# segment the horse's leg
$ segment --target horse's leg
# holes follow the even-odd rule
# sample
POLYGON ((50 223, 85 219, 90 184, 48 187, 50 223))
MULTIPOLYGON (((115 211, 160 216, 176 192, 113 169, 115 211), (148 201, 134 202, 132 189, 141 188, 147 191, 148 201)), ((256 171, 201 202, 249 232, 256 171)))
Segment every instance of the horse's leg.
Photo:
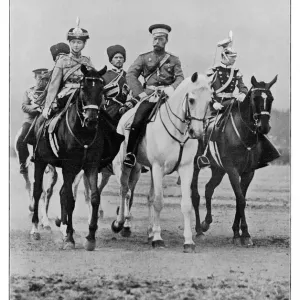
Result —
POLYGON ((66 165, 62 167, 63 179, 64 182, 60 192, 61 204, 61 215, 62 213, 61 220, 62 224, 61 226, 61 230, 64 237, 64 242, 63 249, 75 249, 75 242, 73 236, 74 231, 72 221, 72 217, 75 206, 75 200, 73 196, 72 185, 76 175, 79 170, 71 166, 66 165))
POLYGON ((100 199, 99 214, 99 218, 102 219, 104 218, 104 213, 103 209, 101 205, 101 194, 104 188, 107 184, 108 183, 111 176, 110 174, 106 173, 100 173, 102 174, 100 186, 99 184, 98 189, 100 195, 100 199))
POLYGON ((131 191, 129 189, 129 179, 131 171, 131 169, 126 167, 122 170, 120 169, 117 176, 119 176, 120 188, 120 204, 118 209, 117 210, 117 219, 113 221, 112 226, 111 224, 112 231, 116 233, 120 232, 123 228, 125 220, 125 215, 124 215, 126 199, 130 199, 131 195, 131 191))
POLYGON ((212 167, 211 170, 212 170, 212 174, 210 179, 208 183, 206 184, 205 189, 206 209, 207 211, 205 219, 202 223, 201 226, 202 229, 205 233, 209 228, 210 224, 212 223, 211 204, 211 200, 215 189, 221 182, 225 174, 225 171, 221 169, 216 167, 212 167))
POLYGON ((37 159, 35 163, 34 174, 33 196, 34 200, 34 208, 32 220, 33 226, 31 232, 32 237, 37 240, 40 239, 40 236, 38 228, 39 219, 38 217, 39 201, 43 191, 43 179, 44 171, 47 165, 47 164, 39 159, 37 159))
POLYGON ((234 235, 233 239, 234 243, 234 244, 239 245, 241 244, 239 229, 240 222, 242 217, 244 217, 244 222, 246 222, 244 212, 246 204, 245 198, 242 192, 242 191, 239 179, 239 175, 237 169, 233 167, 228 167, 227 170, 230 182, 234 191, 236 199, 236 212, 234 222, 232 228, 234 235))
POLYGON ((130 199, 126 198, 124 210, 124 215, 125 221, 124 226, 120 234, 124 237, 129 237, 131 234, 131 221, 132 217, 130 211, 133 203, 134 191, 137 183, 140 177, 141 171, 140 173, 141 168, 140 166, 136 164, 136 165, 132 170, 130 174, 129 181, 129 190, 131 191, 130 195, 130 199))
POLYGON ((85 202, 86 203, 88 210, 88 226, 91 223, 92 215, 91 195, 91 191, 89 181, 85 173, 84 172, 83 177, 84 190, 85 202))
POLYGON ((46 173, 48 178, 47 183, 47 187, 46 185, 44 191, 45 189, 43 200, 43 204, 42 212, 43 216, 42 221, 43 228, 47 230, 51 230, 50 222, 49 221, 48 216, 48 212, 50 200, 53 194, 53 190, 58 178, 57 173, 55 167, 48 165, 45 172, 46 173))
POLYGON ((161 211, 162 210, 164 205, 163 200, 163 188, 162 184, 163 176, 161 167, 157 164, 155 163, 152 167, 152 174, 154 190, 154 201, 153 205, 154 209, 153 235, 152 246, 154 247, 158 247, 162 248, 165 247, 164 241, 161 237, 160 215, 161 211))
POLYGON ((242 192, 245 198, 246 196, 246 194, 249 186, 254 176, 255 171, 251 171, 253 172, 243 173, 241 176, 240 184, 241 186, 242 192))
POLYGON ((73 195, 76 203, 77 200, 78 192, 78 190, 79 184, 81 180, 84 175, 84 172, 82 171, 80 171, 76 176, 73 183, 73 195))
POLYGON ((88 180, 91 192, 91 200, 92 210, 91 221, 89 225, 89 233, 87 237, 86 238, 86 242, 84 246, 86 250, 91 251, 95 250, 96 244, 95 234, 98 227, 97 223, 98 221, 98 213, 100 202, 100 197, 99 192, 97 187, 98 179, 98 169, 99 168, 95 167, 84 171, 88 180))
POLYGON ((195 231, 196 229, 197 236, 203 237, 204 235, 201 227, 200 220, 199 208, 200 200, 200 196, 198 190, 198 177, 200 170, 197 166, 194 166, 192 181, 191 186, 191 190, 192 204, 194 209, 196 222, 195 231))
POLYGON ((147 198, 148 202, 148 211, 149 223, 147 231, 148 238, 148 242, 153 240, 153 233, 154 215, 154 207, 153 205, 155 196, 154 193, 154 188, 153 177, 152 168, 151 170, 151 184, 149 194, 147 198))
POLYGON ((181 209, 184 219, 184 240, 185 238, 184 245, 184 253, 190 253, 195 251, 195 244, 192 238, 191 220, 192 208, 191 190, 191 186, 193 175, 193 168, 194 166, 192 162, 191 164, 180 166, 178 170, 181 180, 181 188, 182 194, 181 205, 181 209))
MULTIPOLYGON (((246 245, 247 246, 252 246, 253 244, 252 240, 248 231, 248 227, 246 221, 245 212, 243 216, 241 216, 241 228, 242 232, 241 239, 242 244, 246 245)), ((245 198, 249 186, 254 176, 254 171, 250 172, 241 174, 241 179, 240 183, 242 192, 245 198)))

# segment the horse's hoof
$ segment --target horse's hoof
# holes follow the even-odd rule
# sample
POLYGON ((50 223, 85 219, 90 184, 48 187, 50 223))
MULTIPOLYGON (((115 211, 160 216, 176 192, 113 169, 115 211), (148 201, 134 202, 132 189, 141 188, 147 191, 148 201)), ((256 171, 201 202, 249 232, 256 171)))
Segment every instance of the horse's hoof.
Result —
POLYGON ((40 240, 41 237, 39 232, 33 232, 35 233, 31 234, 32 239, 36 240, 40 240))
POLYGON ((183 252, 186 253, 195 253, 195 244, 184 244, 183 247, 183 252))
POLYGON ((130 227, 124 227, 122 231, 119 233, 124 237, 130 237, 131 233, 131 231, 130 227))
POLYGON ((253 246, 253 242, 251 238, 252 237, 241 237, 241 244, 244 246, 249 247, 253 246))
POLYGON ((153 239, 153 236, 148 236, 148 243, 152 243, 153 239))
POLYGON ((96 247, 96 241, 94 240, 90 240, 86 239, 84 246, 85 250, 90 251, 94 251, 96 247))
POLYGON ((119 226, 117 226, 115 225, 116 221, 116 220, 112 222, 111 228, 114 233, 119 233, 123 228, 123 224, 120 224, 119 222, 119 226))
POLYGON ((104 212, 105 211, 101 210, 99 212, 99 218, 102 219, 104 218, 104 212))
POLYGON ((163 240, 154 240, 156 241, 152 241, 152 247, 155 248, 165 248, 165 244, 163 240))
POLYGON ((71 250, 75 249, 75 243, 73 242, 64 242, 63 246, 63 250, 71 250))
POLYGON ((210 225, 205 221, 204 220, 201 224, 201 228, 203 232, 206 232, 210 227, 210 225))
POLYGON ((58 217, 55 219, 55 223, 57 227, 60 227, 61 223, 61 221, 58 217))
POLYGON ((201 241, 205 241, 206 239, 206 237, 203 232, 197 232, 196 237, 197 239, 201 241))
POLYGON ((49 225, 45 225, 47 226, 43 226, 43 229, 47 231, 51 231, 51 226, 49 225))
POLYGON ((30 204, 28 208, 30 213, 34 212, 34 209, 32 205, 30 204))
POLYGON ((241 246, 241 238, 239 237, 234 237, 233 240, 233 244, 236 246, 241 246))

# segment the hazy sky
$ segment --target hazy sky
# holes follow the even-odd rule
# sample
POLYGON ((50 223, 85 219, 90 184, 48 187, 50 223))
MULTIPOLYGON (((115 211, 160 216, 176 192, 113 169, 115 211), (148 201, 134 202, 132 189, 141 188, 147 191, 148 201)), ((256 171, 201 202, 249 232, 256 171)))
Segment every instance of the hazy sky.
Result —
MULTIPOLYGON (((31 71, 36 68, 44 67, 53 68, 53 63, 49 48, 53 44, 66 41, 66 35, 68 30, 76 25, 76 16, 80 17, 81 22, 80 26, 88 30, 90 34, 90 38, 83 52, 84 55, 90 56, 96 68, 100 69, 106 64, 110 67, 106 53, 106 47, 115 44, 121 44, 127 49, 126 70, 140 53, 152 50, 152 40, 147 28, 156 22, 169 24, 172 28, 166 50, 180 57, 185 77, 189 76, 195 71, 203 73, 212 65, 217 42, 227 37, 229 30, 233 30, 234 42, 234 47, 238 53, 237 65, 243 74, 246 85, 250 87, 250 79, 253 74, 259 80, 270 81, 278 73, 278 82, 273 86, 272 91, 275 99, 273 106, 279 109, 288 109, 290 104, 290 5, 288 0, 253 0, 249 1, 241 0, 187 0, 183 1, 173 0, 155 0, 151 1, 139 0, 88 0, 82 1, 53 0, 49 1, 33 0, 10 0, 10 58, 11 104, 13 108, 12 121, 17 120, 22 114, 19 109, 24 91, 34 83, 31 71)), ((218 50, 217 60, 221 57, 218 50)))

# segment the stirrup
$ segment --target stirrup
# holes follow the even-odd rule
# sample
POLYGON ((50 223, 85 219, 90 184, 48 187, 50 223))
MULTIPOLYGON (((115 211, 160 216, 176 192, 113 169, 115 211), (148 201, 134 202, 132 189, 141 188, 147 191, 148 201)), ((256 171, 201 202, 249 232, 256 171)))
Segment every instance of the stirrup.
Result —
POLYGON ((201 168, 206 167, 210 165, 210 162, 208 158, 204 155, 200 156, 198 156, 197 161, 197 165, 200 170, 201 168))
POLYGON ((131 168, 135 166, 136 162, 136 157, 132 152, 128 152, 130 153, 127 153, 125 159, 123 163, 124 165, 131 168))

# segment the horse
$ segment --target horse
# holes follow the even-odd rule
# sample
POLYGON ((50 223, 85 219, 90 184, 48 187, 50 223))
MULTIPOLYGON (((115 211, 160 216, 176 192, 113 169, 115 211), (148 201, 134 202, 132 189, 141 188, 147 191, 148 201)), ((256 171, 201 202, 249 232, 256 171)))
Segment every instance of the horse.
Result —
POLYGON ((39 218, 38 217, 38 208, 40 196, 42 192, 42 184, 44 171, 48 163, 61 168, 63 176, 63 183, 60 193, 61 215, 61 229, 64 238, 63 245, 63 249, 75 249, 75 242, 73 236, 74 231, 72 218, 75 205, 72 189, 72 184, 76 175, 83 170, 88 179, 91 190, 92 216, 89 226, 89 232, 84 245, 85 249, 91 251, 95 249, 96 244, 95 237, 95 233, 97 229, 98 209, 100 202, 99 192, 97 188, 98 170, 103 151, 104 141, 104 134, 101 126, 102 118, 100 109, 103 102, 103 93, 104 83, 102 76, 106 71, 106 65, 100 72, 93 69, 89 70, 83 65, 81 65, 81 70, 83 77, 77 89, 70 95, 64 112, 61 116, 57 123, 55 131, 55 143, 57 147, 55 152, 51 146, 49 135, 49 131, 45 130, 41 135, 41 130, 43 130, 45 119, 41 116, 39 117, 34 128, 34 133, 36 142, 35 145, 36 150, 35 154, 34 187, 33 191, 34 203, 34 210, 32 220, 33 226, 30 234, 37 240, 41 238, 38 229, 39 218))
MULTIPOLYGON (((42 217, 41 222, 41 226, 46 230, 51 230, 50 223, 48 217, 48 210, 51 196, 52 197, 54 186, 56 184, 58 177, 55 167, 48 165, 45 171, 46 179, 44 176, 43 187, 43 191, 40 200, 42 205, 41 208, 42 217)), ((29 156, 26 164, 29 171, 21 176, 24 178, 25 184, 25 188, 27 196, 29 213, 33 213, 33 207, 34 203, 32 195, 33 187, 33 180, 34 165, 31 160, 33 149, 32 142, 29 138, 28 143, 29 156)), ((18 138, 20 134, 21 128, 16 135, 14 143, 14 149, 17 156, 18 156, 17 146, 16 146, 18 138)))
POLYGON ((196 220, 196 228, 197 236, 203 237, 203 232, 206 232, 212 222, 211 207, 211 199, 215 189, 221 182, 225 173, 227 173, 236 198, 236 211, 234 221, 232 228, 234 234, 233 241, 235 245, 241 245, 250 246, 254 244, 248 231, 245 212, 247 190, 254 176, 255 171, 259 166, 263 151, 263 141, 260 137, 269 132, 271 128, 269 123, 271 114, 272 103, 274 99, 270 90, 273 85, 277 80, 277 74, 274 79, 269 83, 261 82, 257 82, 254 76, 250 77, 252 86, 242 103, 236 101, 228 112, 223 114, 223 121, 216 119, 208 128, 206 136, 206 143, 210 137, 207 154, 211 164, 211 177, 205 188, 206 209, 207 213, 204 221, 200 224, 199 208, 200 196, 198 192, 198 177, 201 167, 198 163, 198 155, 201 155, 203 146, 199 142, 197 155, 194 160, 194 169, 191 187, 192 191, 192 199, 196 220), (215 127, 216 122, 221 124, 215 127), (240 235, 239 229, 241 228, 242 234, 240 235))
MULTIPOLYGON (((181 208, 184 218, 184 252, 191 252, 195 251, 195 245, 192 238, 191 223, 192 202, 191 201, 191 183, 193 171, 193 160, 197 150, 197 139, 201 136, 203 129, 201 116, 203 116, 206 102, 211 99, 211 93, 206 76, 196 73, 189 77, 184 79, 174 92, 172 96, 164 101, 160 106, 151 120, 147 125, 145 134, 139 143, 137 155, 137 163, 132 169, 122 165, 120 177, 120 205, 117 214, 117 219, 113 221, 111 227, 114 232, 120 232, 126 225, 125 221, 129 217, 130 207, 130 199, 132 199, 132 190, 130 190, 130 183, 135 182, 140 173, 141 165, 148 166, 151 170, 151 184, 150 193, 148 198, 149 216, 148 238, 152 240, 152 247, 157 248, 166 247, 161 236, 160 215, 163 205, 163 189, 162 182, 163 176, 178 171, 182 178, 181 189, 182 193, 181 208)), ((127 122, 137 110, 137 106, 130 110, 123 115, 118 125, 117 132, 127 137, 121 146, 119 158, 123 163, 126 150, 128 136, 126 128, 128 124, 127 122)))

